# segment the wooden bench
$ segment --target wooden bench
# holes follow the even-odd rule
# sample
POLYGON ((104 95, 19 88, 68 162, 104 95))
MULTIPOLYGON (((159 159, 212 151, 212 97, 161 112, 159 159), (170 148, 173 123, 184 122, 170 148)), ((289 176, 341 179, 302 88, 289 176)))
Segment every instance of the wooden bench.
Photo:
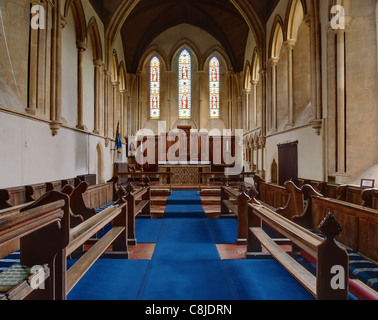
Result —
POLYGON ((258 200, 268 205, 273 208, 277 208, 285 206, 288 200, 289 194, 287 190, 284 186, 268 183, 266 182, 257 175, 255 175, 253 179, 254 179, 255 188, 257 191, 257 200, 258 200))
POLYGON ((67 272, 67 294, 71 291, 78 282, 90 268, 100 257, 105 255, 109 258, 124 259, 128 259, 127 238, 127 202, 120 198, 118 202, 97 214, 89 218, 74 228, 69 231, 69 243, 66 249, 65 258, 69 256, 79 249, 90 239, 96 234, 101 231, 107 226, 111 225, 111 227, 104 236, 98 238, 92 247, 81 256, 78 260, 67 272), (111 247, 112 251, 105 252, 111 247))
MULTIPOLYGON (((0 246, 5 246, 16 239, 20 239, 20 265, 31 269, 31 274, 24 280, 14 286, 10 284, 11 288, 0 298, 0 300, 60 300, 65 298, 65 289, 64 266, 61 262, 61 259, 64 255, 64 250, 68 243, 69 217, 69 197, 63 194, 53 191, 45 194, 39 199, 30 205, 26 206, 17 206, 0 211, 0 246)), ((6 274, 3 273, 4 278, 6 274)))
POLYGON ((135 219, 137 215, 142 215, 146 218, 151 218, 151 191, 150 187, 148 183, 148 179, 147 177, 145 184, 137 189, 130 183, 126 184, 125 191, 126 195, 124 198, 127 202, 127 211, 128 221, 127 225, 128 229, 128 245, 136 245, 137 241, 135 233, 135 219))
POLYGON ((362 206, 378 210, 378 190, 376 189, 366 189, 361 193, 361 197, 363 201, 362 206))
POLYGON ((266 207, 256 204, 249 204, 248 213, 248 225, 249 229, 247 251, 247 258, 259 257, 262 252, 262 246, 292 275, 315 297, 319 300, 348 300, 348 280, 349 276, 348 261, 348 253, 335 242, 335 237, 341 232, 341 228, 332 214, 328 214, 319 227, 326 238, 325 240, 297 224, 266 207), (293 242, 298 247, 315 257, 317 261, 316 276, 314 275, 293 258, 269 237, 264 231, 262 227, 262 221, 264 221, 293 242), (342 285, 341 288, 332 288, 333 280, 337 272, 342 285))
MULTIPOLYGON (((96 215, 98 210, 104 206, 112 204, 113 202, 117 200, 118 191, 114 192, 115 187, 113 182, 90 186, 87 182, 82 182, 75 188, 71 188, 71 192, 69 193, 71 201, 70 206, 73 214, 76 218, 71 220, 71 227, 75 227, 83 221, 87 220, 92 217, 96 215), (83 219, 77 218, 79 217, 83 219)), ((65 187, 69 190, 68 186, 65 187)))
POLYGON ((225 216, 229 216, 230 212, 237 216, 238 224, 238 233, 236 241, 237 245, 243 245, 247 244, 247 236, 248 230, 247 219, 248 203, 253 199, 255 195, 253 187, 248 189, 246 185, 242 184, 237 188, 234 186, 230 186, 224 179, 221 188, 221 215, 225 216))

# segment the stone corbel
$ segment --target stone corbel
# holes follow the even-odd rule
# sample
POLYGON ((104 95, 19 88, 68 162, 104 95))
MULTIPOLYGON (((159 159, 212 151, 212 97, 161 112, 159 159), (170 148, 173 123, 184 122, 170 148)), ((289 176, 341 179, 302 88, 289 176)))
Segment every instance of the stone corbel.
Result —
POLYGON ((50 127, 52 134, 52 136, 57 136, 59 131, 62 126, 62 123, 57 121, 54 121, 50 122, 50 127))
POLYGON ((312 126, 312 128, 317 132, 315 133, 319 136, 321 134, 321 130, 323 126, 323 120, 321 119, 315 119, 310 122, 312 126))

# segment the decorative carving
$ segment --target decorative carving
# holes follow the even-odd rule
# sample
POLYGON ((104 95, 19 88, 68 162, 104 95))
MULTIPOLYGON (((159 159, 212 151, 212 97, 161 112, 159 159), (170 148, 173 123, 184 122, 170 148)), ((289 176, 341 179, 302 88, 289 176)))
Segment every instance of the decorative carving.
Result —
POLYGON ((334 239, 336 237, 341 233, 343 229, 334 216, 333 213, 329 212, 320 224, 318 228, 322 233, 325 236, 330 239, 334 239))

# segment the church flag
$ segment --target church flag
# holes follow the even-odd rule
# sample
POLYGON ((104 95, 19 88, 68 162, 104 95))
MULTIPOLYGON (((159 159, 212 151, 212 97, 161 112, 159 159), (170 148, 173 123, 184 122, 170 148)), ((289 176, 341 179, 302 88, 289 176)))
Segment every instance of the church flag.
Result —
POLYGON ((119 120, 117 125, 116 140, 116 149, 118 153, 121 153, 122 151, 122 144, 120 130, 120 125, 119 120))

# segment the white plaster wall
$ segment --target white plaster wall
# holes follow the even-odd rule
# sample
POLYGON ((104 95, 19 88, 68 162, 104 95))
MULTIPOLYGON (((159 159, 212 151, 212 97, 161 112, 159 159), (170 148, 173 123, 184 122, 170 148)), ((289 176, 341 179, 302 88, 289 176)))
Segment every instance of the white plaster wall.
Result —
POLYGON ((87 42, 88 43, 88 47, 84 54, 83 61, 84 68, 83 81, 83 122, 89 132, 93 132, 94 128, 94 121, 95 87, 94 89, 95 83, 93 57, 92 44, 89 38, 87 42))
POLYGON ((76 127, 77 123, 77 107, 78 103, 77 88, 78 52, 76 44, 76 39, 74 22, 71 10, 70 9, 67 18, 67 24, 62 32, 62 116, 69 127, 76 127))
POLYGON ((75 131, 62 128, 59 135, 54 138, 51 134, 49 124, 24 118, 5 113, 1 113, 0 118, 0 150, 7 150, 7 153, 3 152, 1 156, 0 177, 0 187, 7 188, 50 181, 72 178, 78 175, 88 173, 88 136, 75 131))
MULTIPOLYGON (((103 152, 103 164, 104 168, 103 175, 105 181, 111 179, 113 172, 113 163, 116 159, 110 147, 106 148, 104 139, 100 137, 83 133, 76 130, 64 128, 60 129, 59 134, 55 138, 51 134, 50 126, 46 123, 25 118, 6 113, 0 113, 0 150, 7 150, 7 152, 2 152, 0 158, 0 188, 9 188, 31 184, 35 184, 72 178, 84 174, 98 174, 97 169, 97 154, 96 147, 100 142, 103 152)), ((119 160, 124 162, 125 158, 125 148, 123 148, 123 153, 119 160)))
POLYGON ((310 126, 301 128, 291 131, 267 137, 266 142, 266 151, 265 155, 266 171, 266 179, 271 182, 271 175, 270 168, 274 158, 278 164, 278 145, 281 144, 291 142, 298 141, 298 175, 300 178, 317 180, 322 181, 324 180, 323 175, 322 161, 319 159, 323 159, 323 150, 322 137, 315 134, 315 132, 310 126))

